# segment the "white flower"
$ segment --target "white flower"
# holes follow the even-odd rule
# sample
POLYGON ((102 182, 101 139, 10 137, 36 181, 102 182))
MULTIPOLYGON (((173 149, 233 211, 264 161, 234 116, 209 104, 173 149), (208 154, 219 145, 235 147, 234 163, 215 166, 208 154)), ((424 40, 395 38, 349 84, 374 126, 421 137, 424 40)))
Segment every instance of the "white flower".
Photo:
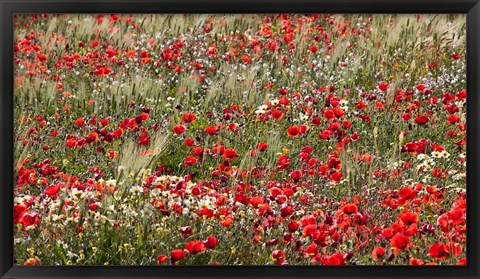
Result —
POLYGON ((140 195, 138 194, 143 193, 143 188, 140 186, 134 186, 130 189, 130 193, 131 193, 135 195, 140 195))
POLYGON ((441 158, 442 156, 440 152, 438 151, 433 151, 432 154, 433 157, 436 158, 441 158))
POLYGON ((445 150, 443 150, 440 154, 441 157, 444 158, 449 158, 450 156, 450 154, 445 150))
POLYGON ((271 99, 271 103, 274 107, 275 106, 279 104, 279 100, 277 99, 273 99, 272 101, 271 99))

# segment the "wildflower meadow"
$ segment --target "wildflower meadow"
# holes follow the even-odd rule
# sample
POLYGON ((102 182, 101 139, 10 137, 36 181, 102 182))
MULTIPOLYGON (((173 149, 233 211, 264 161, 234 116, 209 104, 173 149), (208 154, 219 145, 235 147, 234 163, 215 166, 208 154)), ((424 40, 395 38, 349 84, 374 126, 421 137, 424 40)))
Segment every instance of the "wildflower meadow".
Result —
POLYGON ((15 137, 14 258, 17 265, 466 265, 466 63, 465 54, 466 20, 464 15, 308 14, 133 14, 15 14, 14 75, 14 133, 15 137))

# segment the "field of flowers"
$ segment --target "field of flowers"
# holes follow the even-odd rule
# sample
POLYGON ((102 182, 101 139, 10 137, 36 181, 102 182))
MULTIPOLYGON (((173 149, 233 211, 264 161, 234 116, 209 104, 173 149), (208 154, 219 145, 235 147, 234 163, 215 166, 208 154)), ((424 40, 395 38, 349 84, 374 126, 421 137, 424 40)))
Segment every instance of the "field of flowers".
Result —
POLYGON ((15 263, 21 265, 445 265, 466 264, 466 103, 465 16, 459 15, 114 15, 15 15, 15 204, 15 263))

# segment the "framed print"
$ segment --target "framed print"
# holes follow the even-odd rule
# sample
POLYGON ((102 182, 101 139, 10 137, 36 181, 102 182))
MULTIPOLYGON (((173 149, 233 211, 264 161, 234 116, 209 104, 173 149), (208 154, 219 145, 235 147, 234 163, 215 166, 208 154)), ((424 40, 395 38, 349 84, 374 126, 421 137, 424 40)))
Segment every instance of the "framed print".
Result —
POLYGON ((295 277, 358 278, 364 277, 479 278, 478 206, 479 28, 479 5, 477 0, 447 1, 267 1, 74 1, 2 1, 1 48, 1 183, 0 278, 117 278, 295 277))

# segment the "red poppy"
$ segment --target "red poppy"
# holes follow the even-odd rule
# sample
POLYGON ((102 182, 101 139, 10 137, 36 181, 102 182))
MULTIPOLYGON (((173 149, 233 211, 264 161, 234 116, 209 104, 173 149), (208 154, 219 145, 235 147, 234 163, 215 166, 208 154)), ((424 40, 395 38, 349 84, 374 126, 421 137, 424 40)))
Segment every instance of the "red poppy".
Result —
POLYGON ((281 216, 284 218, 293 214, 293 207, 291 206, 286 206, 281 208, 281 216))
POLYGON ((49 186, 45 191, 45 194, 49 196, 53 196, 60 192, 60 184, 57 183, 57 184, 49 186))
POLYGON ((318 51, 318 47, 315 45, 314 45, 309 48, 310 52, 315 53, 318 51))
POLYGON ((308 256, 313 256, 317 254, 318 252, 318 246, 314 243, 313 243, 308 246, 307 247, 305 250, 306 254, 310 255, 308 256))
POLYGON ((305 226, 302 233, 304 237, 308 236, 312 236, 315 231, 316 231, 317 225, 315 224, 310 224, 306 226, 305 226))
POLYGON ((273 260, 275 264, 279 265, 283 264, 285 260, 285 256, 283 251, 281 250, 273 250, 271 255, 273 260))
POLYGON ((336 171, 338 172, 335 172, 330 175, 330 179, 337 183, 340 182, 341 179, 343 175, 342 176, 342 172, 336 171))
POLYGON ((416 89, 420 91, 423 91, 426 87, 426 85, 424 84, 420 84, 416 86, 416 89))
POLYGON ((450 115, 447 119, 447 122, 451 125, 452 125, 460 121, 461 119, 460 117, 454 114, 450 115))
POLYGON ((193 113, 184 113, 181 118, 184 123, 188 124, 194 122, 196 119, 196 115, 193 113))
POLYGON ((185 158, 184 161, 184 165, 186 166, 190 166, 194 165, 197 161, 197 159, 195 157, 189 156, 185 158))
POLYGON ((21 222, 24 227, 26 227, 39 224, 40 223, 39 218, 40 217, 38 213, 34 212, 31 213, 29 213, 22 216, 21 222))
POLYGON ((342 124, 343 127, 347 129, 351 127, 351 125, 352 125, 350 121, 344 121, 342 124))
POLYGON ((47 58, 45 54, 41 53, 40 52, 37 56, 37 59, 42 62, 46 61, 47 58))
POLYGON ((216 126, 207 126, 205 130, 207 134, 212 135, 216 135, 218 132, 218 127, 216 126))
POLYGON ((185 252, 181 249, 178 249, 171 251, 171 260, 172 264, 174 264, 179 261, 184 259, 186 256, 185 252))
POLYGON ((347 204, 342 207, 342 212, 346 214, 352 214, 357 213, 358 209, 358 207, 354 204, 347 204))
POLYGON ((257 150, 261 151, 261 152, 265 151, 268 147, 268 144, 264 142, 260 142, 262 143, 258 143, 256 146, 257 150))
POLYGON ((230 160, 234 160, 238 155, 235 149, 231 148, 227 149, 226 148, 223 154, 225 158, 225 159, 230 160))
POLYGON ((398 195, 403 199, 410 199, 410 200, 415 198, 417 194, 417 193, 414 189, 409 187, 406 187, 399 190, 398 195))
POLYGON ((190 147, 194 145, 195 144, 195 140, 191 138, 187 138, 184 142, 185 146, 190 147))
POLYGON ((181 134, 185 132, 186 130, 185 126, 184 126, 180 124, 176 125, 173 128, 174 133, 177 134, 181 134))
POLYGON ((409 265, 416 266, 424 265, 424 261, 420 259, 414 258, 410 258, 409 263, 411 264, 409 265))
POLYGON ((191 241, 187 243, 185 248, 190 254, 195 255, 195 254, 200 253, 206 250, 206 248, 203 242, 199 240, 195 240, 197 241, 191 241))
POLYGON ((424 125, 429 122, 429 120, 427 116, 422 115, 420 116, 419 116, 414 120, 416 124, 420 125, 424 125))
POLYGON ((340 129, 340 123, 336 122, 333 122, 333 123, 329 125, 327 129, 332 131, 336 131, 336 130, 340 129))
POLYGON ((167 261, 168 260, 168 256, 164 255, 159 255, 157 258, 157 263, 160 264, 161 264, 167 261))
POLYGON ((287 131, 288 136, 294 138, 298 136, 302 133, 300 127, 298 126, 292 126, 288 128, 287 131))
POLYGON ((408 226, 409 225, 417 223, 419 219, 417 214, 412 212, 406 212, 401 215, 400 218, 403 223, 408 226))
POLYGON ((283 112, 279 110, 272 110, 271 113, 271 117, 276 120, 281 120, 283 117, 283 112))
POLYGON ((325 116, 323 117, 329 121, 334 120, 335 118, 335 112, 334 114, 333 110, 326 110, 323 115, 325 116))
POLYGON ((149 136, 145 134, 139 136, 139 140, 138 144, 141 145, 148 145, 150 142, 149 136))
POLYGON ((321 262, 326 265, 341 265, 345 263, 345 256, 341 253, 336 253, 330 256, 326 256, 321 259, 321 262))
POLYGON ((430 248, 428 254, 429 256, 438 260, 443 260, 449 257, 450 255, 447 245, 446 245, 443 243, 434 243, 430 248))
POLYGON ((294 232, 298 230, 299 226, 298 222, 294 220, 295 221, 293 221, 288 224, 288 228, 289 232, 293 233, 294 232))
POLYGON ((279 91, 279 92, 281 95, 285 95, 289 93, 289 90, 284 88, 280 88, 279 91))
POLYGON ((379 259, 383 258, 383 257, 385 254, 385 249, 382 247, 378 247, 374 248, 372 252, 372 256, 373 260, 377 261, 379 259))
POLYGON ((214 249, 218 243, 218 239, 215 237, 211 235, 210 236, 209 235, 205 241, 203 241, 203 242, 207 248, 212 249, 214 249))
POLYGON ((183 238, 187 238, 189 236, 193 234, 193 228, 192 230, 191 226, 184 226, 186 227, 181 227, 179 230, 183 237, 183 238))
POLYGON ((14 208, 14 224, 15 224, 19 223, 21 219, 25 213, 27 208, 25 205, 21 204, 19 205, 15 205, 14 208))
POLYGON ((389 84, 385 82, 386 83, 382 83, 377 87, 382 91, 386 91, 388 88, 389 84))
POLYGON ((290 173, 290 178, 295 182, 299 182, 297 181, 301 180, 303 175, 301 170, 295 170, 290 173))
POLYGON ((406 249, 409 246, 410 242, 410 238, 404 235, 401 234, 397 234, 393 236, 390 241, 391 246, 395 249, 402 250, 406 249))
POLYGON ((83 118, 79 118, 75 120, 75 124, 80 127, 84 126, 84 118, 82 117, 83 118))
POLYGON ((147 113, 140 113, 136 118, 135 116, 135 121, 137 124, 141 124, 144 120, 145 121, 149 119, 149 114, 147 113))

